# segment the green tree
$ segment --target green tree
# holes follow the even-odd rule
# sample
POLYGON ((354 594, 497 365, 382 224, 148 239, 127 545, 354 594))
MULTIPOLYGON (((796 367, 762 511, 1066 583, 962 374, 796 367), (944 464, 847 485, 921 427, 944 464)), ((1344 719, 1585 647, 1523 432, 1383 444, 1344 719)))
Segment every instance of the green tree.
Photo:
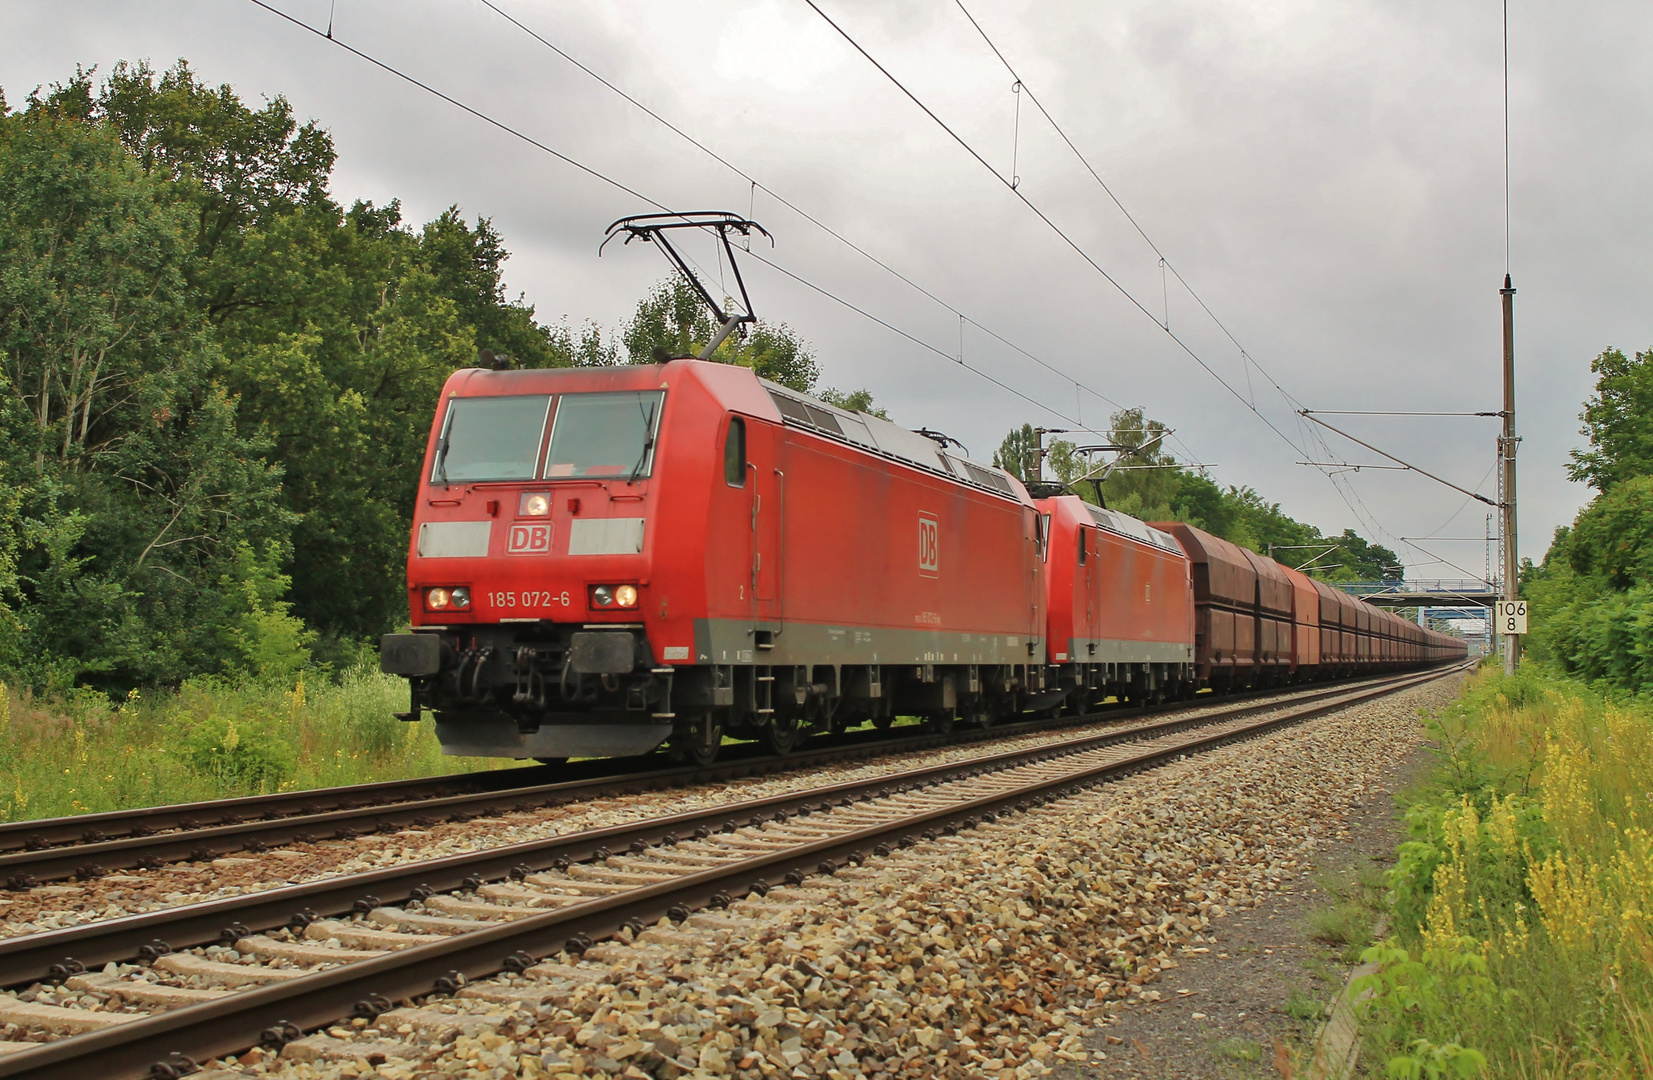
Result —
POLYGON ((1141 407, 1118 411, 1111 416, 1107 445, 1118 448, 1102 452, 1112 456, 1099 461, 1079 455, 1077 443, 1055 439, 1049 446, 1047 458, 1053 477, 1087 500, 1149 521, 1167 518, 1183 471, 1177 469, 1175 460, 1163 445, 1169 430, 1159 421, 1147 419, 1141 407))
POLYGON ((1530 602, 1532 633, 1528 640, 1531 657, 1588 681, 1641 693, 1653 688, 1653 423, 1647 410, 1653 406, 1653 349, 1630 358, 1610 347, 1595 358, 1590 366, 1598 381, 1581 414, 1591 449, 1574 449, 1568 471, 1573 479, 1589 483, 1600 493, 1577 514, 1571 526, 1558 529, 1540 566, 1523 566, 1520 591, 1530 602))
POLYGON ((241 402, 237 421, 245 437, 268 439, 287 470, 280 506, 298 517, 290 564, 295 612, 333 640, 347 641, 388 629, 406 613, 397 567, 406 545, 418 461, 445 375, 474 362, 479 347, 493 348, 535 367, 591 361, 581 338, 537 324, 531 306, 507 299, 501 277, 507 249, 488 219, 469 224, 453 206, 417 231, 402 224, 400 203, 339 208, 327 189, 335 154, 329 135, 313 122, 299 125, 284 97, 250 109, 228 86, 208 87, 182 61, 160 76, 145 65, 118 65, 98 95, 78 84, 88 118, 114 129, 142 169, 171 185, 194 210, 196 247, 186 271, 195 304, 214 327, 223 360, 221 377, 241 402))
POLYGON ((39 473, 49 456, 68 466, 101 449, 122 429, 117 419, 137 379, 164 366, 169 353, 192 348, 200 326, 190 317, 186 285, 181 270, 189 213, 167 186, 148 179, 110 134, 65 113, 64 95, 72 105, 79 96, 79 86, 44 99, 33 98, 26 113, 6 119, 0 140, 0 336, 9 384, 31 419, 31 432, 21 433, 39 473))
POLYGON ((88 116, 88 83, 83 75, 43 97, 32 95, 24 113, 0 116, 0 345, 7 397, 0 418, 0 465, 15 485, 3 520, 9 534, 0 543, 14 572, 14 668, 39 685, 66 685, 77 680, 115 688, 218 668, 227 660, 209 633, 222 610, 216 583, 234 568, 231 551, 243 541, 282 548, 292 521, 275 503, 280 473, 263 460, 264 445, 237 432, 234 401, 213 376, 220 359, 209 328, 193 304, 185 269, 192 255, 192 207, 173 184, 148 176, 107 126, 88 116))
POLYGON ((585 340, 536 323, 533 307, 520 298, 513 302, 506 296, 503 280, 503 265, 509 254, 491 220, 480 217, 474 226, 468 225, 456 206, 452 206, 423 228, 419 237, 419 262, 436 280, 436 292, 453 301, 459 322, 472 328, 478 346, 509 354, 525 367, 560 367, 591 363, 590 354, 582 351, 585 340))
POLYGON ((1573 449, 1567 469, 1570 479, 1585 482, 1603 494, 1625 479, 1653 472, 1653 349, 1635 353, 1632 360, 1617 348, 1609 348, 1592 360, 1591 371, 1597 376, 1596 393, 1586 401, 1579 418, 1585 422, 1581 432, 1589 438, 1590 450, 1573 449))
POLYGON ((1353 572, 1356 580, 1374 581, 1379 580, 1396 580, 1403 576, 1398 555, 1384 546, 1370 542, 1359 536, 1351 529, 1345 529, 1341 536, 1327 539, 1336 543, 1338 550, 1327 562, 1340 561, 1353 572))
POLYGON ((1618 590, 1653 584, 1653 476, 1644 474, 1623 479, 1595 499, 1578 514, 1562 548, 1576 574, 1597 578, 1608 588, 1618 590))
POLYGON ((817 396, 827 403, 849 411, 865 413, 883 419, 889 419, 887 412, 884 408, 875 406, 873 395, 869 390, 863 389, 848 391, 841 391, 834 388, 828 388, 817 391, 817 396))
MULTIPOLYGON (((620 335, 631 364, 653 363, 660 357, 697 356, 718 332, 708 311, 696 291, 679 278, 657 284, 641 301, 620 335)), ((770 324, 760 321, 743 336, 731 333, 716 349, 711 360, 748 367, 761 377, 807 394, 819 379, 819 369, 811 349, 797 333, 784 324, 770 324)))
POLYGON ((1238 523, 1237 507, 1227 496, 1223 488, 1203 473, 1186 473, 1180 477, 1169 520, 1183 522, 1226 539, 1236 534, 1238 523))
POLYGON ((260 300, 244 289, 245 237, 292 212, 330 206, 327 183, 336 156, 330 137, 314 121, 299 126, 285 97, 277 94, 258 110, 247 108, 227 84, 214 88, 198 82, 187 63, 181 60, 159 76, 147 63, 118 63, 95 98, 90 92, 90 73, 78 72, 71 85, 77 100, 84 97, 89 106, 85 118, 99 121, 115 132, 141 168, 154 179, 166 181, 193 205, 195 257, 186 268, 200 304, 213 320, 260 300))
MULTIPOLYGON (((401 203, 338 205, 328 188, 335 147, 318 122, 300 123, 281 95, 249 107, 228 85, 209 86, 181 61, 160 74, 146 64, 118 64, 100 86, 84 69, 12 113, 0 95, 0 669, 36 685, 88 684, 113 691, 215 671, 284 678, 314 660, 354 655, 359 642, 406 617, 402 574, 420 461, 444 380, 486 347, 530 366, 600 365, 694 351, 714 332, 692 291, 676 283, 655 288, 616 337, 589 323, 544 325, 504 288, 505 242, 490 220, 450 208, 420 227, 403 222, 401 203)), ((786 325, 762 324, 722 343, 713 357, 806 392, 819 372, 809 345, 786 325)), ((869 393, 845 395, 851 407, 873 409, 869 393)))
POLYGON ((993 456, 993 464, 1018 478, 1024 483, 1035 482, 1039 477, 1039 438, 1032 424, 1026 424, 1009 432, 993 456))

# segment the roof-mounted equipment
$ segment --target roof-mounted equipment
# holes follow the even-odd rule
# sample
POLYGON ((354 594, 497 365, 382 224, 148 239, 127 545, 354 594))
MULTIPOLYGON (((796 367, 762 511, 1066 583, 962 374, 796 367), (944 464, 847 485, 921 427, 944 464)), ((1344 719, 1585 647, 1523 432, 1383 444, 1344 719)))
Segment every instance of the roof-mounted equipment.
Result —
POLYGON ((916 434, 923 436, 935 442, 943 449, 952 446, 964 450, 967 455, 969 451, 962 442, 942 432, 924 427, 916 430, 916 434))
POLYGON ((598 255, 609 241, 623 232, 626 245, 634 239, 655 243, 708 307, 719 324, 719 329, 697 357, 703 360, 710 359, 717 347, 738 327, 744 338, 745 326, 757 322, 738 264, 730 238, 731 230, 748 239, 754 230, 773 243, 773 237, 758 223, 728 212, 686 212, 636 215, 617 220, 608 227, 598 255), (728 260, 740 293, 741 312, 726 312, 690 265, 672 244, 667 234, 669 230, 687 228, 701 229, 714 232, 728 260))

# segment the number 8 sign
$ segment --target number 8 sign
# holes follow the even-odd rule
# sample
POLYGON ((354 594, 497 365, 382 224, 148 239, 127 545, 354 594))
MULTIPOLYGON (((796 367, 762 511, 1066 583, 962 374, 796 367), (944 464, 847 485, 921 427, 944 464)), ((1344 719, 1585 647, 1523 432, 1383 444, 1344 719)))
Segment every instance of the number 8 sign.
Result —
POLYGON ((1496 606, 1496 614, 1497 632, 1506 635, 1524 635, 1528 633, 1527 601, 1521 600, 1517 601, 1497 601, 1496 606))

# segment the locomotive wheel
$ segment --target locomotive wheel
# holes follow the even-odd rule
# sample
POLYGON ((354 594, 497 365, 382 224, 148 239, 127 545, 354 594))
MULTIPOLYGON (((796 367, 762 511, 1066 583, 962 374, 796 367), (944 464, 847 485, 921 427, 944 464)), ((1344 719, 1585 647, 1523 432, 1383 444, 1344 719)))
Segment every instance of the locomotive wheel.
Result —
POLYGON ((932 733, 945 735, 953 733, 955 723, 955 714, 953 710, 942 710, 929 715, 927 719, 927 726, 932 733))
POLYGON ((887 732, 893 727, 895 716, 877 716, 872 719, 872 723, 875 728, 882 732, 887 732))
POLYGON ((708 713, 696 718, 692 727, 672 737, 670 749, 674 760, 688 762, 701 767, 709 766, 715 761, 721 748, 724 726, 722 720, 714 714, 708 713))
POLYGON ((775 715, 761 730, 760 742, 767 751, 776 756, 785 756, 793 750, 800 736, 800 726, 796 717, 783 718, 775 715))

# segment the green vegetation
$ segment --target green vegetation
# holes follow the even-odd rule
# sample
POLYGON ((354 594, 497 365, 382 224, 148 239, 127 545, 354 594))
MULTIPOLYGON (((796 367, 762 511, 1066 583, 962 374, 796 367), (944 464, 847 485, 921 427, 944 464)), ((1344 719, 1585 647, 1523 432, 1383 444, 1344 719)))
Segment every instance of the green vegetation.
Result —
POLYGON ((84 688, 46 701, 0 683, 0 821, 45 817, 466 771, 478 762, 442 756, 430 724, 403 724, 391 715, 406 704, 406 683, 368 668, 351 668, 337 679, 308 685, 302 677, 287 685, 206 677, 189 680, 176 690, 134 690, 117 705, 101 692, 84 688))
POLYGON ((1522 595, 1529 600, 1533 631, 1528 641, 1532 658, 1602 687, 1635 692, 1653 691, 1653 349, 1627 357, 1618 349, 1608 349, 1592 362, 1597 388, 1581 414, 1590 449, 1574 451, 1568 470, 1573 479, 1587 482, 1599 492, 1569 527, 1559 528, 1542 564, 1522 566, 1522 595))
MULTIPOLYGON (((1350 529, 1328 538, 1315 527, 1289 517, 1249 487, 1221 487, 1204 474, 1181 467, 1163 445, 1168 431, 1161 422, 1147 418, 1141 408, 1118 411, 1111 417, 1108 443, 1119 448, 1117 467, 1105 473, 1102 457, 1093 463, 1077 452, 1077 444, 1057 439, 1048 444, 1046 464, 1051 475, 1086 500, 1147 521, 1181 521, 1260 553, 1268 554, 1272 546, 1281 561, 1328 581, 1378 581, 1401 577, 1400 561, 1394 551, 1367 541, 1350 529)), ((994 463, 1026 481, 1038 477, 1038 436, 1031 424, 1010 432, 994 456, 994 463)))
POLYGON ((1324 1002, 1318 998, 1306 993, 1300 988, 1294 986, 1281 1010, 1287 1015, 1304 1022, 1320 1021, 1326 1014, 1326 1007, 1324 1002))
MULTIPOLYGON (((714 331, 695 295, 678 281, 655 287, 617 331, 539 322, 532 307, 505 294, 505 242, 486 217, 468 221, 455 206, 419 227, 403 221, 399 203, 340 205, 328 190, 336 151, 317 122, 300 124, 281 95, 251 108, 229 86, 207 86, 182 61, 166 72, 120 63, 100 85, 85 71, 11 109, 0 96, 0 637, 0 677, 76 709, 81 687, 121 700, 134 688, 178 687, 211 675, 223 686, 292 686, 301 672, 315 686, 407 617, 402 575, 418 466, 443 380, 487 348, 531 367, 646 362, 697 351, 714 331)), ((808 346, 788 327, 758 324, 745 339, 726 340, 715 356, 806 391, 819 372, 808 346)), ((854 390, 840 399, 871 410, 870 394, 854 390)), ((305 776, 308 747, 298 746, 294 776, 305 776)))
POLYGON ((1390 878, 1395 937, 1364 954, 1384 967, 1361 987, 1374 992, 1364 1007, 1366 1045, 1392 1076, 1571 1077, 1653 1076, 1653 787, 1653 706, 1644 700, 1615 701, 1578 682, 1526 665, 1512 678, 1488 671, 1473 679, 1464 698, 1429 721, 1440 759, 1434 776, 1406 812, 1408 834, 1390 878))
POLYGON ((1331 903, 1311 911, 1308 922, 1311 937, 1330 945, 1339 946, 1344 961, 1353 963, 1373 942, 1374 928, 1387 910, 1387 886, 1383 873, 1367 865, 1351 877, 1324 875, 1316 883, 1331 897, 1331 903))
POLYGON ((1527 655, 1514 677, 1486 670, 1472 681, 1463 699, 1429 721, 1440 755, 1433 777, 1407 811, 1408 838, 1389 879, 1396 937, 1365 952, 1384 967, 1367 982, 1366 1043, 1392 1076, 1611 1077, 1653 1074, 1653 734, 1653 477, 1653 349, 1630 357, 1610 348, 1595 359, 1596 389, 1581 414, 1590 447, 1573 452, 1568 474, 1598 491, 1569 527, 1559 528, 1542 564, 1522 566, 1522 588, 1532 619, 1527 655))
POLYGON ((1218 1042, 1213 1047, 1214 1053, 1219 1057, 1238 1062, 1256 1062, 1262 1059, 1262 1045, 1254 1040, 1237 1037, 1232 1037, 1218 1042))

